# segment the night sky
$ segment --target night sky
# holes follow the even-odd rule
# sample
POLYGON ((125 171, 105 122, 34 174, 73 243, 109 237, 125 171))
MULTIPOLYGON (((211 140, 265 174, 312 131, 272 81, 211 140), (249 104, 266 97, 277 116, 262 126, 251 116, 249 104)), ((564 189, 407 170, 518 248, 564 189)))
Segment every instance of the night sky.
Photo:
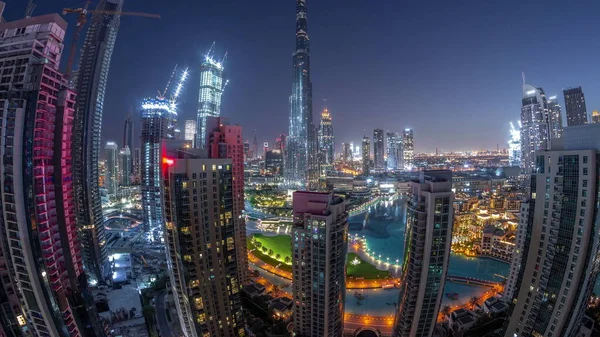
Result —
MULTIPOLYGON (((599 23, 600 1, 482 1, 308 0, 308 12, 315 123, 327 97, 332 115, 338 152, 342 142, 358 142, 365 132, 372 138, 372 129, 377 127, 400 132, 404 127, 413 127, 416 151, 434 151, 436 147, 447 151, 505 147, 508 135, 509 122, 519 119, 521 91, 521 71, 525 72, 528 83, 544 88, 548 96, 557 94, 564 112, 562 88, 581 85, 586 95, 588 113, 600 107, 600 54, 599 23)), ((123 121, 130 108, 135 110, 136 132, 139 136, 139 104, 144 97, 153 96, 164 87, 175 64, 190 66, 192 74, 180 103, 180 128, 184 119, 195 119, 198 91, 198 69, 202 56, 216 40, 216 55, 229 54, 225 66, 230 82, 223 97, 221 114, 244 127, 244 138, 252 139, 256 128, 260 148, 263 141, 273 142, 277 135, 288 131, 289 98, 292 82, 292 54, 294 50, 295 0, 201 0, 125 0, 124 10, 161 14, 161 20, 123 16, 112 61, 104 112, 103 139, 122 143, 123 121)), ((33 15, 62 11, 62 7, 79 7, 85 3, 79 0, 35 0, 38 6, 33 15)), ((22 17, 27 0, 5 0, 8 6, 3 16, 10 21, 22 17)), ((77 15, 67 17, 71 28, 77 15)), ((66 51, 63 55, 64 64, 68 56, 66 51)), ((69 28, 67 46, 72 32, 69 28)))

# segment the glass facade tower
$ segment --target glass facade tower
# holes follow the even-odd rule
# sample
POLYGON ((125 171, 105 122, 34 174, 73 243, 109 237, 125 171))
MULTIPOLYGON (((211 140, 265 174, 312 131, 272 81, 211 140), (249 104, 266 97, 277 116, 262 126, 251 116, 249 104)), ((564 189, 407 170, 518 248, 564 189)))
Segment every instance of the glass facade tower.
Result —
POLYGON ((586 106, 585 97, 580 86, 574 88, 564 89, 563 92, 565 103, 566 112, 567 120, 567 126, 574 126, 583 125, 588 123, 588 118, 586 106))
POLYGON ((327 171, 332 169, 334 161, 334 149, 335 145, 334 140, 332 120, 331 116, 327 108, 325 108, 321 115, 319 130, 319 161, 321 168, 321 174, 325 174, 327 171))
MULTIPOLYGON (((115 43, 120 22, 120 16, 116 15, 96 13, 92 15, 90 23, 82 50, 80 59, 76 85, 77 98, 73 129, 73 147, 75 199, 77 211, 77 223, 82 241, 84 261, 88 271, 98 280, 103 280, 102 269, 107 257, 99 184, 99 170, 98 166, 101 143, 101 132, 103 113, 103 107, 111 58, 115 43)), ((100 0, 95 10, 104 11, 122 11, 123 0, 100 0)))
POLYGON ((536 88, 526 83, 523 87, 523 93, 521 113, 521 163, 524 173, 532 173, 535 167, 535 152, 548 149, 551 135, 549 122, 550 120, 546 97, 542 88, 536 88))
POLYGON ((384 165, 385 161, 384 157, 385 153, 384 140, 384 129, 374 129, 373 134, 373 143, 374 163, 374 167, 376 170, 380 170, 384 169, 384 165))
POLYGON ((200 66, 200 82, 198 108, 196 125, 197 129, 195 136, 195 142, 194 146, 197 148, 206 148, 207 126, 207 117, 217 117, 220 115, 221 103, 221 99, 226 83, 223 79, 223 64, 214 60, 210 51, 200 66))
POLYGON ((307 28, 307 13, 306 0, 296 0, 296 49, 293 55, 293 79, 292 92, 290 99, 289 134, 288 138, 286 167, 284 171, 286 185, 304 188, 308 187, 311 161, 312 161, 310 152, 313 147, 308 143, 313 143, 311 135, 314 131, 312 116, 312 86, 310 74, 310 43, 307 28))

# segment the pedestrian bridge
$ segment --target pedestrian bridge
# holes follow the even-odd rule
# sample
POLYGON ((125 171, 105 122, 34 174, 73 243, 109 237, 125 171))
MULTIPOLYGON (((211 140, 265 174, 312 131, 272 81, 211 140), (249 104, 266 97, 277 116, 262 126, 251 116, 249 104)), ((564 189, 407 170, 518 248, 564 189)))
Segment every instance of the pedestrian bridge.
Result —
POLYGON ((454 283, 472 285, 482 286, 493 287, 499 284, 499 282, 492 281, 475 278, 459 276, 449 275, 446 276, 446 281, 452 282, 454 283))

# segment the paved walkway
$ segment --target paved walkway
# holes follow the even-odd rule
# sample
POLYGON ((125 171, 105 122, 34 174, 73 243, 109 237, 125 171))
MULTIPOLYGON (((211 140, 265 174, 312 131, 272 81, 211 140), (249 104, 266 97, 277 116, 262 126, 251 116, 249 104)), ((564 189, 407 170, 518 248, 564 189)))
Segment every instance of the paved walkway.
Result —
POLYGON ((163 290, 156 294, 156 310, 157 326, 161 337, 175 337, 172 331, 166 315, 166 308, 165 304, 166 290, 163 290))

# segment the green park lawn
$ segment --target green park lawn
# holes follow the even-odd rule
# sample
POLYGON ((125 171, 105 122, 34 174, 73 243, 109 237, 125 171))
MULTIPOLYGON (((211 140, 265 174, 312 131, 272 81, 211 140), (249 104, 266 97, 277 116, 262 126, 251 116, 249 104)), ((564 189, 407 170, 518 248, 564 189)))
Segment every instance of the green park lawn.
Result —
MULTIPOLYGON (((248 250, 254 249, 253 254, 264 262, 274 266, 280 265, 279 269, 290 272, 292 271, 291 265, 285 263, 285 258, 289 256, 291 260, 291 237, 287 235, 267 236, 260 234, 254 234, 253 237, 256 242, 260 242, 261 248, 256 247, 250 238, 248 241, 248 250), (262 247, 267 247, 267 252, 263 251, 262 247), (268 254, 270 249, 273 251, 271 255, 268 254), (280 258, 276 259, 277 254, 280 254, 280 258)), ((354 253, 349 253, 347 257, 347 277, 362 278, 366 280, 386 278, 391 276, 390 272, 378 270, 375 266, 364 260, 354 253), (350 263, 356 258, 362 262, 355 266, 350 263)))
POLYGON ((347 257, 346 267, 347 267, 346 275, 349 277, 362 278, 366 280, 373 279, 380 279, 389 277, 391 275, 389 271, 385 271, 379 270, 373 265, 362 259, 354 253, 349 253, 347 257), (351 263, 355 258, 360 260, 360 264, 354 265, 351 263))

